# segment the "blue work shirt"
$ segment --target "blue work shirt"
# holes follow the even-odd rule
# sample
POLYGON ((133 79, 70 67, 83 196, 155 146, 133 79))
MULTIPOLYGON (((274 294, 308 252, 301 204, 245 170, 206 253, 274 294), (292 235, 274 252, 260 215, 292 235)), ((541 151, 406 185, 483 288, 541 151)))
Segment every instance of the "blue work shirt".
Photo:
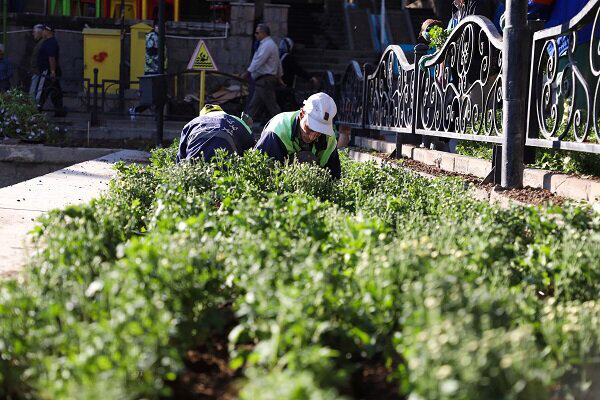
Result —
POLYGON ((185 159, 190 160, 203 156, 204 160, 209 161, 214 157, 217 149, 222 149, 232 154, 237 153, 242 155, 244 151, 251 149, 254 145, 254 140, 252 135, 247 126, 234 117, 223 112, 213 112, 197 117, 188 123, 182 130, 180 143, 176 159, 177 163, 185 159))

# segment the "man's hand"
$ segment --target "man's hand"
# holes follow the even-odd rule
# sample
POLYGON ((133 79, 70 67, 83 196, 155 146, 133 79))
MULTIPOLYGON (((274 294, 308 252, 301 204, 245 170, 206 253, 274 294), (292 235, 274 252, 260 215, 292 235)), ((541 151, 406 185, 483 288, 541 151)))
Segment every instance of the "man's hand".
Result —
POLYGON ((51 79, 55 80, 56 78, 56 71, 51 71, 50 76, 51 79))
POLYGON ((279 76, 278 81, 279 86, 284 88, 287 87, 287 86, 284 81, 283 81, 281 77, 280 78, 279 76))
POLYGON ((242 73, 241 78, 245 80, 249 80, 250 75, 248 71, 244 71, 246 72, 242 73))

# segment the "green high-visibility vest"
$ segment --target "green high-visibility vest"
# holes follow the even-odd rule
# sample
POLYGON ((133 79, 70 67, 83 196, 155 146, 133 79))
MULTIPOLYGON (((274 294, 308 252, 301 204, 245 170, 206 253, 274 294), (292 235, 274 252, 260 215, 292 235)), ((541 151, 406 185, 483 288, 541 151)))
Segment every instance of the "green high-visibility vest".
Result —
MULTIPOLYGON (((294 123, 299 115, 300 111, 293 112, 287 112, 281 113, 272 118, 266 126, 265 125, 264 131, 270 131, 275 133, 284 145, 288 154, 293 154, 302 151, 301 143, 298 141, 302 139, 293 136, 294 123)), ((337 142, 335 136, 326 135, 326 139, 327 143, 325 148, 318 149, 314 142, 310 148, 311 153, 316 156, 319 161, 320 166, 323 167, 327 164, 331 155, 336 148, 337 142)))

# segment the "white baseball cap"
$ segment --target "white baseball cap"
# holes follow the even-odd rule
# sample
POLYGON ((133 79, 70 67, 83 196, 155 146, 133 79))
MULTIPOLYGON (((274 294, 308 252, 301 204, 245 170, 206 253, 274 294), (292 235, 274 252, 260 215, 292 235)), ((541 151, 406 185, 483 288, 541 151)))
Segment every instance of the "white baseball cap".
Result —
POLYGON ((326 93, 321 92, 311 95, 306 101, 305 99, 303 108, 307 117, 308 127, 312 130, 327 135, 334 136, 333 120, 337 112, 337 108, 333 99, 326 93))

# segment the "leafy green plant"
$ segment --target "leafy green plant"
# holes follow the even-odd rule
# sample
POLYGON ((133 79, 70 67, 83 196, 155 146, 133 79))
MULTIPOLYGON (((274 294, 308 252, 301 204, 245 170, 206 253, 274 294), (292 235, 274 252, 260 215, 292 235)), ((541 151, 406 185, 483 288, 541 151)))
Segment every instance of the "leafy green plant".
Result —
POLYGON ((19 139, 30 142, 39 142, 52 135, 58 130, 58 127, 53 126, 49 121, 45 114, 38 112, 37 108, 33 101, 29 95, 17 89, 12 89, 0 94, 0 131, 0 135, 19 139))
POLYGON ((542 399, 585 392, 586 386, 570 382, 587 382, 585 372, 596 361, 600 314, 596 302, 600 284, 597 267, 600 218, 584 206, 497 208, 470 198, 461 179, 449 178, 430 181, 411 172, 389 166, 352 162, 342 153, 343 178, 334 182, 322 168, 305 164, 275 164, 262 153, 251 151, 241 157, 218 154, 214 161, 174 165, 175 147, 154 151, 150 165, 117 165, 118 176, 104 196, 85 205, 50 212, 35 230, 40 250, 20 279, 0 282, 0 397, 66 399, 81 397, 114 399, 169 398, 174 383, 186 375, 185 353, 194 348, 211 346, 215 335, 226 343, 229 366, 245 377, 238 383, 240 399, 376 397, 423 399, 477 398, 542 399))
POLYGON ((429 47, 433 49, 441 49, 445 43, 450 34, 450 32, 446 30, 442 27, 438 25, 434 25, 429 31, 429 47))

